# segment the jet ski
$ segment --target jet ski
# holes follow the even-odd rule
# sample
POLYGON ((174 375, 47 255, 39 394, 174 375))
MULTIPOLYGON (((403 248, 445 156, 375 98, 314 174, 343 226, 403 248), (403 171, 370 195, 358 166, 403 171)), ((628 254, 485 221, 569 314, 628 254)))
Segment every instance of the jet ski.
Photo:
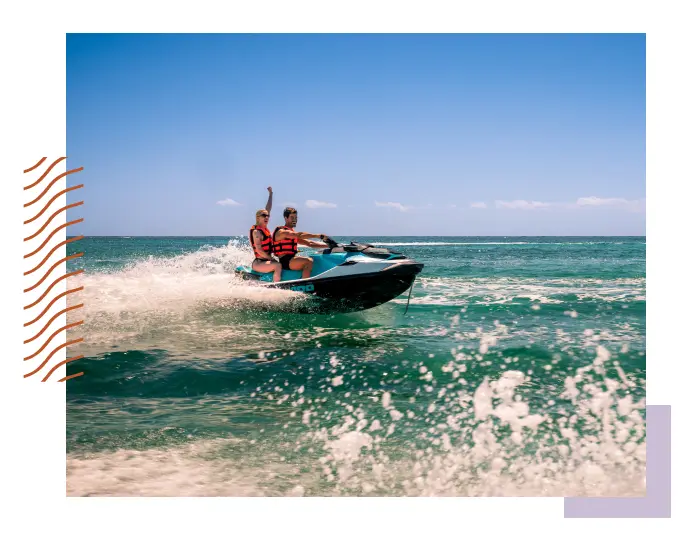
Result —
POLYGON ((302 293, 311 300, 304 300, 304 312, 349 312, 365 310, 384 304, 412 288, 416 276, 422 271, 424 264, 416 262, 397 251, 375 246, 371 244, 355 242, 347 244, 339 244, 331 238, 323 239, 328 248, 306 254, 313 259, 313 268, 310 278, 301 279, 302 272, 294 270, 283 270, 281 282, 273 283, 273 273, 258 273, 249 266, 239 266, 236 270, 236 275, 271 289, 280 289, 302 293))

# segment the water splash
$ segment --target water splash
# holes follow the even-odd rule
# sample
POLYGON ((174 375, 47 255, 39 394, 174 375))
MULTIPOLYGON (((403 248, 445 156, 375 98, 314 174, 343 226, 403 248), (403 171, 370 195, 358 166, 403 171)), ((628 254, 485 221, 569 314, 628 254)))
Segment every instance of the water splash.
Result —
MULTIPOLYGON (((644 412, 645 400, 628 393, 635 386, 618 367, 606 368, 612 355, 600 345, 596 359, 566 379, 558 400, 536 413, 530 411, 531 405, 520 390, 532 382, 532 377, 520 370, 508 370, 493 380, 486 376, 472 393, 449 381, 439 390, 438 375, 421 366, 425 385, 418 390, 436 396, 427 406, 417 407, 410 401, 399 406, 388 391, 371 395, 363 402, 341 400, 334 410, 335 423, 324 422, 310 415, 310 431, 304 436, 311 444, 322 445, 323 453, 319 460, 331 494, 430 496, 638 496, 645 494, 645 467, 646 453, 644 412), (381 400, 382 411, 372 406, 373 399, 381 400), (402 432, 406 438, 396 438, 402 432)), ((450 367, 458 372, 470 370, 468 363, 458 362, 450 367)), ((534 400, 548 395, 548 390, 541 388, 529 397, 534 400)))
POLYGON ((278 311, 292 308, 304 299, 303 295, 289 291, 268 289, 237 277, 234 273, 236 266, 249 264, 252 253, 249 246, 232 241, 222 247, 204 246, 198 251, 169 258, 148 258, 135 261, 120 270, 87 273, 76 277, 75 284, 86 287, 80 298, 85 304, 82 310, 71 313, 85 319, 85 325, 73 331, 72 335, 83 336, 86 340, 81 352, 91 352, 87 347, 93 346, 92 353, 105 350, 121 342, 134 342, 145 335, 162 336, 171 331, 190 334, 195 339, 213 328, 213 324, 202 321, 208 316, 223 312, 278 311))
POLYGON ((388 375, 374 372, 371 363, 357 362, 330 352, 324 361, 305 364, 291 381, 289 370, 274 372, 250 394, 251 404, 243 408, 275 419, 254 437, 202 439, 168 445, 165 450, 101 452, 93 455, 68 457, 69 494, 87 494, 337 496, 642 496, 645 492, 646 437, 644 415, 644 379, 625 372, 621 365, 625 353, 602 345, 596 334, 585 334, 596 350, 590 361, 570 371, 557 372, 548 365, 531 368, 504 354, 501 330, 479 331, 451 350, 452 361, 430 364, 423 360, 408 362, 388 375))

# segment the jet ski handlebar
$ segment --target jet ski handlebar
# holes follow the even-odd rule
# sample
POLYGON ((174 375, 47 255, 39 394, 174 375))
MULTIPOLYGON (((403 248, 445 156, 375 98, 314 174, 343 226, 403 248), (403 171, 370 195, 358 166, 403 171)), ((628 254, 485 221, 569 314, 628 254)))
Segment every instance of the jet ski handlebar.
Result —
POLYGON ((335 240, 328 236, 324 235, 323 242, 329 246, 330 249, 339 247, 339 245, 335 240))

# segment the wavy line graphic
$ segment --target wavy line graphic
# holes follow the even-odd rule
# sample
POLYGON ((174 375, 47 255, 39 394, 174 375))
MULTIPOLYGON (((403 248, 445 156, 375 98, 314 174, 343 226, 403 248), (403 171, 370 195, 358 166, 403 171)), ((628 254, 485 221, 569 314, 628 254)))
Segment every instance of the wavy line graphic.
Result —
POLYGON ((72 225, 79 223, 84 220, 81 217, 80 219, 71 221, 64 224, 56 228, 38 248, 32 252, 24 256, 25 259, 30 257, 39 252, 50 240, 57 232, 72 225))
MULTIPOLYGON (((29 237, 26 237, 24 240, 25 242, 31 240, 43 232, 44 230, 57 215, 64 211, 67 211, 68 209, 83 205, 84 203, 83 201, 79 201, 79 202, 68 205, 54 212, 51 216, 38 231, 29 237)), ((82 217, 80 221, 83 221, 82 217)))
POLYGON ((24 224, 28 224, 36 220, 44 214, 44 213, 50 206, 54 201, 62 195, 68 192, 84 187, 81 183, 80 185, 74 186, 61 191, 54 196, 37 215, 30 219, 24 221, 24 224))
POLYGON ((43 361, 41 365, 34 370, 28 373, 24 374, 25 379, 26 378, 35 374, 41 370, 47 364, 54 354, 70 345, 82 342, 83 341, 82 337, 77 339, 68 341, 60 345, 53 349, 49 356, 43 361))
POLYGON ((24 191, 32 188, 39 184, 50 172, 57 164, 66 159, 66 157, 60 157, 49 166, 49 167, 39 179, 32 184, 24 187, 24 191))
MULTIPOLYGON (((70 379, 84 375, 84 372, 80 372, 69 376, 67 376, 59 380, 59 382, 64 382, 70 379)), ((74 358, 74 359, 78 359, 83 358, 83 356, 79 356, 74 358)), ((41 382, 46 381, 46 377, 45 379, 41 382)))
MULTIPOLYGON (((70 238, 65 237, 66 228, 82 222, 85 218, 79 218, 62 224, 52 229, 50 233, 36 249, 24 255, 25 260, 41 252, 51 241, 54 236, 61 233, 63 240, 44 255, 42 260, 24 273, 25 277, 38 273, 42 277, 34 284, 24 289, 25 293, 36 290, 48 280, 53 279, 38 299, 25 306, 25 310, 31 309, 41 303, 54 292, 54 288, 63 281, 69 282, 69 278, 84 273, 82 269, 71 271, 59 276, 51 276, 60 266, 85 255, 81 252, 62 257, 49 266, 48 263, 54 253, 61 248, 84 238, 82 235, 70 238)), ((83 338, 67 339, 70 329, 83 325, 85 320, 80 319, 74 322, 67 323, 52 332, 36 350, 24 357, 24 361, 34 361, 48 350, 48 355, 36 368, 24 374, 24 378, 31 377, 46 367, 59 352, 67 353, 70 346, 83 342, 83 338), (61 342, 65 335, 65 342, 61 342)), ((75 202, 57 209, 51 213, 47 213, 54 202, 68 192, 85 187, 81 184, 60 190, 51 197, 38 214, 24 221, 25 225, 40 220, 42 224, 40 229, 28 237, 24 238, 25 243, 44 234, 60 214, 78 206, 84 205, 83 201, 75 202)), ((39 343, 54 322, 65 315, 67 320, 69 312, 83 308, 83 303, 64 308, 52 316, 36 334, 24 341, 25 346, 35 341, 39 343)), ((25 209, 40 202, 58 182, 70 175, 82 171, 83 167, 64 171, 53 178, 36 197, 24 204, 25 209)), ((38 316, 22 326, 27 327, 41 320, 59 300, 66 299, 71 294, 82 291, 85 287, 79 286, 54 295, 38 316)), ((62 156, 51 163, 37 180, 24 187, 24 192, 39 186, 66 157, 62 156)), ((56 370, 82 358, 83 354, 72 357, 67 357, 53 366, 45 375, 41 382, 46 382, 56 370)), ((38 162, 23 171, 26 174, 42 166, 48 157, 42 157, 38 162)), ((84 375, 84 371, 62 377, 58 382, 63 382, 84 375)))
POLYGON ((30 206, 41 200, 54 184, 62 178, 70 174, 81 171, 82 167, 65 172, 52 180, 47 186, 41 194, 33 200, 23 206, 27 207, 30 206))
POLYGON ((47 158, 48 157, 42 157, 37 163, 30 168, 24 170, 24 173, 28 173, 28 172, 32 171, 41 165, 47 158))
MULTIPOLYGON (((85 287, 81 286, 76 288, 66 291, 54 297, 50 303, 46 307, 41 314, 31 321, 24 324, 25 327, 29 326, 42 318, 55 302, 69 294, 81 291, 85 287)), ((32 306, 25 306, 25 310, 30 308, 32 306)), ((84 304, 80 304, 81 307, 84 304)))
MULTIPOLYGON (((61 179, 72 174, 82 171, 82 167, 80 168, 74 168, 55 177, 44 189, 39 196, 32 201, 23 206, 30 206, 39 200, 45 195, 49 192, 54 183, 61 179)), ((25 192, 26 191, 39 184, 46 174, 42 175, 38 180, 24 188, 25 192)), ((54 165, 52 164, 47 172, 52 169, 54 165)))
MULTIPOLYGON (((61 366, 84 357, 83 355, 79 355, 62 361, 56 365, 47 373, 42 382, 46 382, 53 372, 61 366)), ((65 377, 59 380, 60 383, 67 380, 73 378, 80 376, 84 374, 84 372, 81 372, 65 377)))
POLYGON ((53 287, 61 281, 71 276, 75 276, 76 275, 81 274, 85 271, 81 269, 64 275, 55 280, 44 293, 41 297, 31 304, 27 306, 23 306, 25 310, 33 307, 42 301, 49 293, 53 287))
POLYGON ((38 287, 48 278, 52 271, 62 263, 69 261, 70 259, 74 259, 83 256, 82 252, 61 259, 54 263, 52 266, 37 283, 30 287, 24 290, 25 293, 35 289, 38 287))
POLYGON ((56 250, 62 246, 66 245, 72 242, 78 241, 83 239, 83 236, 78 236, 64 241, 55 246, 45 257, 40 264, 39 264, 34 268, 24 273, 25 276, 30 274, 40 269, 43 265, 56 250))
POLYGON ((61 332, 65 330, 66 331, 72 328, 83 324, 83 320, 78 321, 65 326, 55 331, 40 348, 36 352, 31 355, 24 358, 25 361, 32 359, 40 354, 50 343, 55 336, 61 332))
MULTIPOLYGON (((38 338, 42 335, 53 322, 57 318, 61 315, 70 311, 83 307, 83 304, 79 304, 64 309, 57 313, 49 320, 41 331, 31 338, 24 341, 25 344, 29 343, 38 338)), ((27 326, 32 323, 27 323, 23 326, 27 326)), ((80 287, 81 289, 84 287, 80 287)))

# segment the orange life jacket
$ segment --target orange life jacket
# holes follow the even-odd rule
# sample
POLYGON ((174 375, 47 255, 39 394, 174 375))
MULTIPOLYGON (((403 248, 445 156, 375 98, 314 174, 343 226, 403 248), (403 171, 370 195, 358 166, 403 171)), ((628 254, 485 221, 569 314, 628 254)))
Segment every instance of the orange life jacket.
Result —
POLYGON ((268 229, 264 227, 255 225, 250 228, 249 235, 250 243, 253 248, 256 259, 268 260, 269 259, 259 253, 255 245, 254 238, 254 231, 258 231, 262 233, 261 246, 263 251, 272 256, 273 248, 272 237, 268 229))
POLYGON ((298 251, 297 245, 298 241, 296 237, 284 239, 279 241, 275 240, 277 233, 280 229, 285 229, 293 232, 293 228, 285 226, 279 226, 274 230, 273 237, 273 247, 274 253, 277 257, 288 255, 296 255, 298 251))

